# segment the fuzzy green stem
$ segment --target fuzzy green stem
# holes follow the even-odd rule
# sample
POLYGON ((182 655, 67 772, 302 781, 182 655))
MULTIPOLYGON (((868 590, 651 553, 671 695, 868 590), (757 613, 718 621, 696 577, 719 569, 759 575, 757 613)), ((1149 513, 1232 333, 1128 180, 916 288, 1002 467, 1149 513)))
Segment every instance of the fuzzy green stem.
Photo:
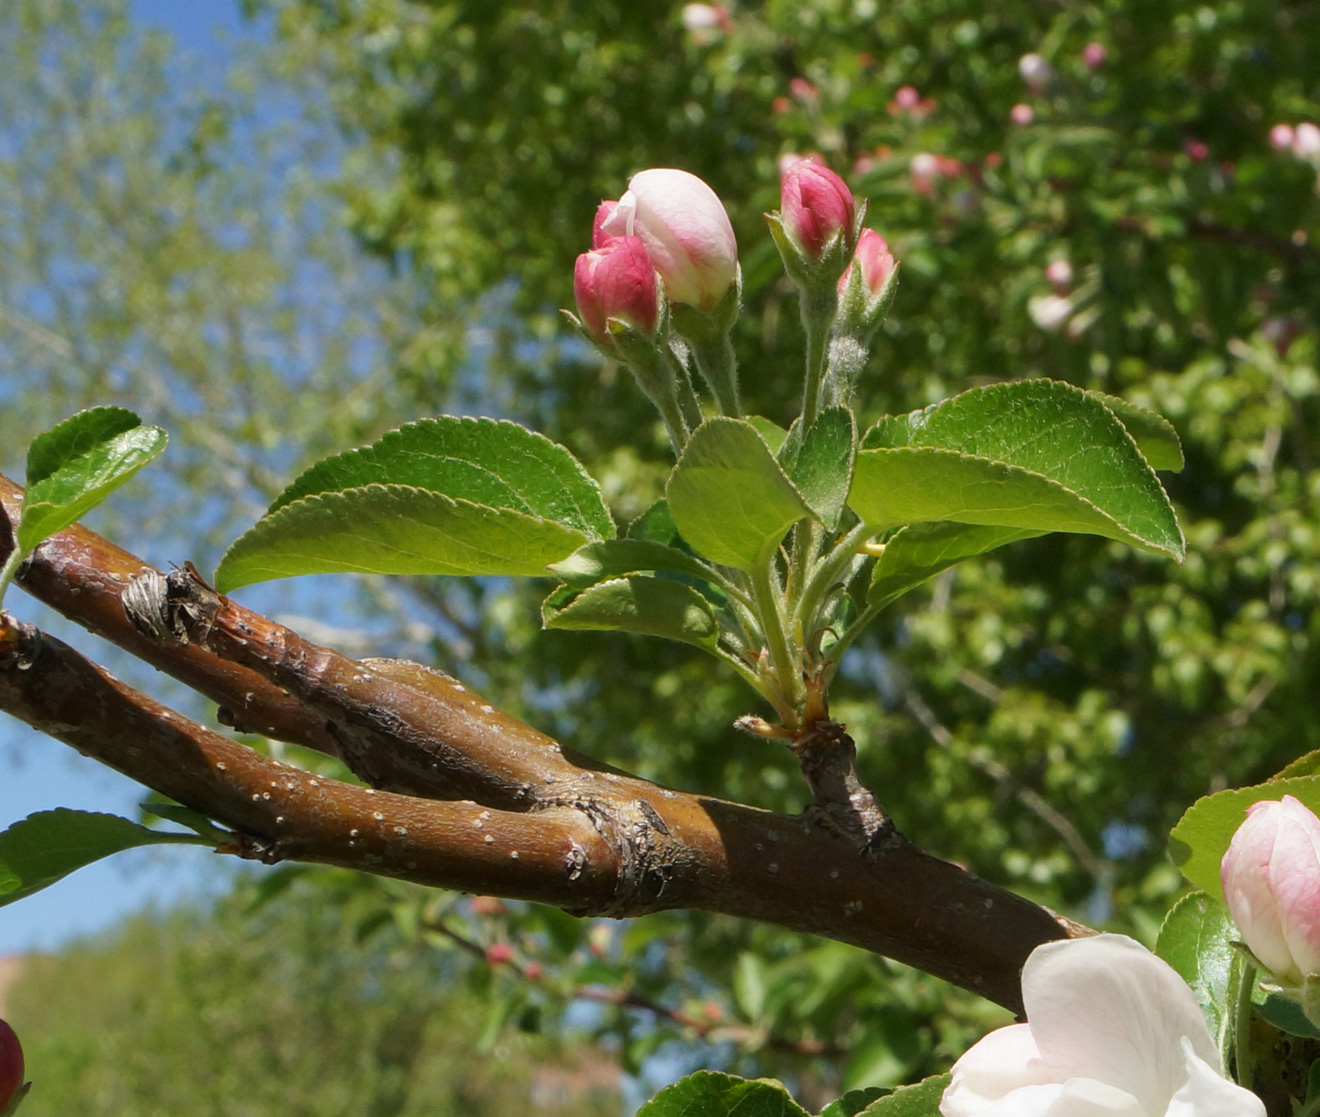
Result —
POLYGON ((871 532, 864 524, 858 523, 846 533, 826 555, 821 558, 807 576, 807 580, 795 602, 793 617, 796 624, 808 626, 827 589, 838 579, 845 567, 857 553, 860 546, 871 532))
POLYGON ((717 337, 688 337, 696 364, 714 395, 722 414, 735 418, 742 417, 738 393, 736 357, 728 334, 720 332, 717 337))
MULTIPOLYGON (((786 638, 780 589, 775 585, 774 558, 770 557, 752 569, 753 590, 762 629, 782 696, 794 714, 794 721, 803 704, 804 692, 797 663, 791 652, 786 638)), ((796 731, 796 723, 785 727, 796 731)))
POLYGON ((1257 967, 1239 955, 1235 960, 1238 972, 1231 1003, 1234 1007, 1233 1034, 1234 1076, 1236 1081, 1248 1090, 1252 1089, 1252 1074, 1250 1045, 1251 995, 1257 967))
POLYGON ((13 580, 19 566, 26 556, 20 549, 15 541, 11 551, 0 570, 0 605, 2 605, 6 590, 13 580))
POLYGON ((806 336, 806 365, 801 424, 804 435, 814 421, 819 408, 820 392, 824 375, 829 334, 837 311, 837 291, 831 283, 802 287, 800 295, 800 312, 806 336))

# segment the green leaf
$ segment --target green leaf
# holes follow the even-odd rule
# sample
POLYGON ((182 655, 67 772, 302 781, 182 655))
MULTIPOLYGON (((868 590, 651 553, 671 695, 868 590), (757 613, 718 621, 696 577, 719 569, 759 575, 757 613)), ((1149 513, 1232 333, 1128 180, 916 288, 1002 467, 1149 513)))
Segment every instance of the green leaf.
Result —
POLYGON ((748 416, 746 421, 752 425, 762 437, 773 454, 778 455, 788 436, 788 431, 770 420, 760 416, 748 416))
POLYGON ((666 638, 711 649, 719 642, 719 628, 710 602, 694 589, 673 580, 644 576, 632 576, 598 583, 579 593, 567 586, 551 594, 542 605, 543 624, 548 629, 597 630, 615 630, 666 638))
POLYGON ((733 1075, 719 1072, 699 1071, 662 1090, 637 1111, 636 1117, 809 1117, 808 1113, 792 1099, 781 1082, 770 1079, 746 1080, 733 1075))
POLYGON ((1237 937, 1235 928, 1224 904, 1202 892, 1194 892, 1180 899, 1166 916, 1158 934, 1155 950, 1186 982, 1195 994, 1217 1043, 1224 1027, 1231 1022, 1225 1016, 1230 984, 1230 968, 1236 955, 1230 941, 1237 937))
POLYGON ((1020 528, 971 525, 952 522, 935 522, 910 525, 899 530, 885 543, 883 552, 875 566, 867 596, 868 603, 882 607, 938 573, 967 559, 1012 542, 1041 535, 1042 531, 1020 528))
POLYGON ((945 1073, 930 1077, 917 1084, 901 1087, 874 1102, 861 1112, 857 1117, 939 1117, 939 1103, 944 1091, 951 1081, 951 1074, 945 1073))
POLYGON ((271 505, 270 513, 305 497, 377 484, 408 486, 499 509, 506 509, 573 528, 592 540, 614 537, 614 523, 596 482, 567 449, 511 421, 443 416, 410 423, 386 434, 370 446, 345 452, 317 463, 300 475, 271 505))
POLYGON ((834 407, 821 412, 804 437, 790 471, 790 477, 814 513, 830 531, 836 530, 851 486, 857 440, 855 419, 847 407, 834 407))
POLYGON ((201 836, 156 831, 115 815, 60 809, 35 813, 0 832, 0 906, 17 901, 54 883, 75 870, 112 854, 140 846, 159 844, 192 844, 210 846, 214 844, 201 836))
POLYGON ((162 452, 168 440, 166 433, 155 426, 143 426, 137 414, 119 407, 98 407, 79 412, 33 440, 27 456, 27 484, 17 534, 18 548, 26 555, 46 538, 72 524, 162 452))
POLYGON ((1172 424, 1162 416, 1118 397, 1088 389, 1087 395, 1098 400, 1111 410, 1131 435, 1152 469, 1175 471, 1182 470, 1184 462, 1180 438, 1172 424))
POLYGON ((854 1117, 875 1101, 890 1094, 892 1089, 884 1087, 873 1086, 850 1091, 824 1108, 818 1117, 854 1117))
POLYGON ((1172 858, 1190 882, 1221 902, 1223 897, 1220 875, 1221 862, 1234 833, 1245 819, 1247 810, 1255 801, 1278 800, 1291 794, 1314 812, 1320 810, 1320 775, 1286 779, 1275 779, 1263 784, 1220 792, 1197 800, 1184 814, 1171 833, 1169 847, 1172 858))
POLYGON ((667 546, 673 546, 680 538, 669 509, 668 501, 663 498, 653 504, 644 512, 628 525, 626 538, 655 542, 667 546))
POLYGON ((1320 1029, 1308 1020, 1302 1007, 1296 1000, 1279 993, 1267 993, 1257 985, 1252 996, 1254 1010, 1264 1019, 1283 1032, 1312 1039, 1320 1039, 1320 1029))
POLYGON ((812 513, 755 428, 741 420, 718 417, 707 420, 694 432, 668 482, 667 497, 673 520, 685 540, 699 553, 713 561, 749 571, 767 562, 788 529, 796 522, 812 513))
POLYGON ((170 821, 188 828, 207 840, 208 844, 217 847, 225 844, 233 840, 233 834, 217 826, 206 816, 180 804, 166 800, 149 799, 139 804, 141 810, 151 815, 170 821))
POLYGON ((974 390, 902 418, 886 417, 868 432, 858 457, 850 503, 864 521, 878 529, 926 521, 948 521, 1046 531, 1065 531, 1098 534, 1181 559, 1186 547, 1167 495, 1125 428, 1103 404, 1070 385, 1044 380, 1026 380, 974 390))
POLYGON ((264 580, 304 574, 337 572, 412 574, 548 576, 548 565, 561 561, 588 540, 580 530, 508 509, 497 509, 408 486, 374 484, 342 492, 324 493, 300 499, 263 518, 228 549, 215 575, 220 592, 264 580))
POLYGON ((666 571, 705 581, 714 581, 717 577, 714 571, 698 559, 676 548, 641 539, 617 539, 587 544, 562 561, 548 568, 568 586, 581 589, 610 578, 648 571, 666 571))

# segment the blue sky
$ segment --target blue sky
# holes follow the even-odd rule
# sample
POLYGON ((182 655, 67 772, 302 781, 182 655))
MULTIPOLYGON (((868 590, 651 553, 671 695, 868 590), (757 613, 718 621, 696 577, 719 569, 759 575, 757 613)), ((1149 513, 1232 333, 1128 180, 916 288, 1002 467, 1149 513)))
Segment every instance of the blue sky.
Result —
MULTIPOLYGON (((72 938, 96 934, 132 911, 206 893, 230 878, 236 867, 232 860, 199 847, 165 847, 129 852, 85 868, 39 894, 0 909, 0 953, 53 949, 72 938)), ((136 818, 142 787, 0 713, 0 828, 37 811, 59 807, 113 812, 136 818)), ((232 52, 263 36, 263 29, 243 21, 237 0, 209 3, 192 0, 129 0, 129 11, 138 27, 168 31, 181 50, 193 55, 203 72, 222 69, 232 52)), ((20 617, 59 633, 69 629, 15 589, 6 603, 20 617)), ((88 647, 83 634, 77 646, 88 647)))

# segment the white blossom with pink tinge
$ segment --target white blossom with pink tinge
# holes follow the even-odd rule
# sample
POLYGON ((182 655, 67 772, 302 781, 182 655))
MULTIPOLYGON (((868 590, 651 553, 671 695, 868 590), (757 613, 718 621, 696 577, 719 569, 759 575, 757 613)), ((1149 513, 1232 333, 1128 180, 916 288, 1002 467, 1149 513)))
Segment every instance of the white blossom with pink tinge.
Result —
POLYGON ((1219 1054, 1193 992, 1170 966, 1130 938, 1109 934, 1045 944, 1034 950, 1023 969, 1022 987, 1027 1023, 1005 1027, 985 1037, 957 1061, 939 1106, 944 1117, 1264 1117, 1266 1111, 1259 1097, 1221 1076, 1219 1054))
POLYGON ((665 286, 669 300, 709 312, 721 301, 734 283, 737 271, 737 247, 734 232, 724 207, 712 189, 698 177, 678 169, 663 168, 644 170, 631 178, 628 190, 601 227, 604 233, 615 236, 629 235, 640 238, 665 286))

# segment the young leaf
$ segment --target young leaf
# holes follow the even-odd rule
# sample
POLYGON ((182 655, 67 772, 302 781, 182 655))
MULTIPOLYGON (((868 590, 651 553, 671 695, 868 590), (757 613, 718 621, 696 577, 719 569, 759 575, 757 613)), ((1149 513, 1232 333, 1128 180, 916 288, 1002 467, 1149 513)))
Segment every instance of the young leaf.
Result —
POLYGON ((788 431, 770 420, 760 416, 748 416, 747 420, 757 431, 762 437, 773 454, 778 455, 788 435, 788 431))
POLYGON ((144 426, 136 414, 120 407, 97 407, 79 412, 33 440, 27 456, 27 484, 17 532, 18 549, 25 555, 51 535, 72 524, 162 452, 168 437, 161 428, 144 426))
POLYGON ((1019 528, 971 525, 952 522, 917 523, 903 528, 885 543, 883 552, 875 566, 867 596, 868 603, 882 607, 940 572, 964 560, 1016 541, 1041 535, 1041 531, 1019 528))
POLYGON ((847 407, 833 407, 821 412, 805 435, 789 474, 806 502, 829 531, 836 530, 851 486, 857 439, 855 420, 847 407))
POLYGON ((75 870, 112 854, 135 847, 156 844, 190 844, 213 846, 212 842, 193 834, 168 833, 149 829, 120 816, 63 809, 35 813, 0 832, 0 906, 17 901, 54 883, 75 870))
POLYGON ((1235 955, 1231 942, 1237 935, 1225 905, 1203 892, 1195 892, 1181 898, 1166 916, 1158 934, 1155 953, 1170 964, 1194 992, 1217 1042, 1226 1023, 1225 1012, 1229 989, 1230 971, 1235 955))
POLYGON ((945 1073, 930 1077, 917 1084, 901 1087, 875 1101, 859 1113, 857 1117, 940 1117, 939 1104, 943 1093, 951 1081, 951 1074, 945 1073))
POLYGON ((1098 400, 1114 413, 1131 435, 1152 469, 1175 471, 1181 470, 1184 462, 1180 440, 1174 427, 1163 416, 1135 405, 1121 398, 1089 389, 1086 394, 1098 400))
POLYGON ((1103 404, 1070 385, 1043 380, 1026 380, 969 391, 943 403, 902 418, 886 417, 868 432, 858 457, 850 503, 864 521, 878 528, 928 521, 950 521, 1044 531, 1065 531, 1098 534, 1181 559, 1184 552, 1183 537, 1166 494, 1125 428, 1103 404))
POLYGON ((414 487, 497 509, 506 509, 573 528, 589 539, 613 538, 614 523, 596 482, 567 449, 510 421, 444 416, 413 422, 385 434, 376 443, 319 461, 294 480, 272 504, 269 513, 308 496, 379 484, 414 487))
POLYGON ((694 549, 710 560, 749 571, 767 561, 791 525, 813 514, 754 427, 741 420, 718 417, 707 420, 694 432, 668 482, 667 495, 670 511, 680 533, 694 549))
POLYGON ((821 1111, 820 1117, 856 1117, 875 1101, 893 1092, 890 1088, 873 1086, 849 1091, 844 1096, 829 1104, 821 1111))
POLYGON ((781 1082, 769 1079, 749 1080, 721 1072, 699 1071, 665 1088, 638 1110, 635 1117, 810 1117, 809 1113, 794 1101, 781 1082))
POLYGON ((718 644, 719 630, 711 604, 693 588, 671 580, 645 576, 632 576, 598 583, 576 594, 572 587, 565 586, 548 597, 542 605, 543 624, 547 629, 614 630, 661 637, 712 649, 718 644))
POLYGON ((547 566, 567 557, 588 540, 581 530, 507 509, 497 509, 408 486, 374 484, 359 488, 304 497, 266 516, 228 548, 215 575, 221 593, 259 581, 304 574, 336 572, 413 574, 548 576, 547 566))
POLYGON ((641 539, 617 539, 587 544, 562 561, 551 565, 549 569, 568 586, 581 589, 610 578, 649 571, 666 571, 710 582, 716 581, 718 575, 702 561, 676 548, 641 539))
POLYGON ((680 538, 669 509, 667 500, 662 498, 654 503, 644 512, 628 525, 625 538, 653 542, 668 546, 674 546, 680 538))
POLYGON ((1245 819, 1248 806, 1257 801, 1282 799, 1284 795, 1292 795, 1313 811, 1320 811, 1320 775, 1272 780, 1264 784, 1223 791, 1199 799, 1187 810, 1171 832, 1169 846, 1171 856, 1188 880, 1218 901, 1223 902, 1220 866, 1234 833, 1245 819))

